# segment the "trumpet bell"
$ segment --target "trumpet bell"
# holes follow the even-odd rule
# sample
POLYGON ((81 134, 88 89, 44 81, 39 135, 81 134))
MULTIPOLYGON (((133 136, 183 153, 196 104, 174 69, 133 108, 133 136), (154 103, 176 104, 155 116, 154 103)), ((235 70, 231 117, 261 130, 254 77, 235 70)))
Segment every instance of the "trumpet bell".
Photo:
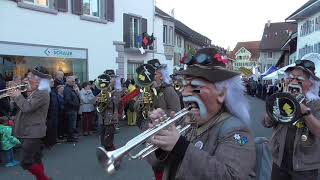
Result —
POLYGON ((292 124, 296 122, 301 116, 301 111, 299 102, 296 97, 289 93, 281 92, 283 93, 277 93, 270 95, 266 101, 266 111, 268 115, 272 120, 281 124, 292 124))
POLYGON ((109 173, 111 174, 115 172, 116 168, 115 170, 115 165, 112 163, 110 161, 112 153, 112 151, 109 152, 107 151, 102 147, 98 147, 96 150, 96 153, 97 159, 99 163, 103 168, 104 169, 109 173))

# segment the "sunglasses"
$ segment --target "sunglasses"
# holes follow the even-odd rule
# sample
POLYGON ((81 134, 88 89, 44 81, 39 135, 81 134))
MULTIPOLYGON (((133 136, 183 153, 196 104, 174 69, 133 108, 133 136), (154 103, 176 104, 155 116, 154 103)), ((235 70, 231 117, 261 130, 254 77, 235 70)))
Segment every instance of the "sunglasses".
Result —
POLYGON ((218 61, 224 64, 227 64, 227 59, 225 59, 218 53, 214 55, 209 55, 205 53, 200 53, 195 56, 192 56, 188 55, 184 61, 185 64, 188 65, 200 64, 201 65, 208 65, 217 64, 217 60, 218 61))

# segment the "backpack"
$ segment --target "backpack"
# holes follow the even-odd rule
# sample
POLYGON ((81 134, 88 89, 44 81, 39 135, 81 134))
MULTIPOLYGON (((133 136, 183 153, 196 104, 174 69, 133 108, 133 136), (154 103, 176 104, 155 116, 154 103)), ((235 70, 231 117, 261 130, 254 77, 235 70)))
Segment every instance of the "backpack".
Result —
MULTIPOLYGON (((255 180, 269 180, 271 179, 272 165, 272 155, 270 147, 269 140, 265 137, 255 137, 254 140, 256 151, 256 170, 255 168, 256 175, 255 180)), ((223 123, 223 124, 218 135, 222 137, 228 130, 233 129, 233 128, 242 126, 242 124, 240 120, 233 118, 233 119, 223 123)), ((254 180, 254 178, 250 176, 249 180, 254 180)))
POLYGON ((272 165, 272 155, 270 147, 269 140, 265 137, 255 137, 254 141, 256 149, 256 180, 269 180, 271 179, 272 165))

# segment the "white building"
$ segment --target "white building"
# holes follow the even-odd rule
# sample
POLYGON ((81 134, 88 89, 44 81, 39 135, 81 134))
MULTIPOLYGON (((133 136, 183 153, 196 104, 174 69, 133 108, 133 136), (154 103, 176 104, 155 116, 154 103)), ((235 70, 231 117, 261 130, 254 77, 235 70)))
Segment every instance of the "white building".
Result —
POLYGON ((168 60, 165 56, 162 40, 164 22, 161 18, 154 16, 154 2, 149 0, 139 0, 139 3, 128 0, 61 0, 57 1, 53 0, 0 0, 0 17, 1 21, 0 36, 0 73, 10 79, 13 76, 22 76, 31 68, 35 65, 42 65, 47 67, 51 73, 59 69, 64 71, 67 74, 74 74, 79 76, 80 80, 85 81, 94 79, 107 69, 114 69, 118 75, 126 78, 128 74, 133 74, 136 66, 152 58, 156 58, 172 67, 173 57, 168 60), (143 32, 147 32, 150 36, 153 32, 156 39, 153 45, 149 46, 142 55, 139 49, 141 46, 141 38, 143 32))
POLYGON ((298 9, 285 20, 296 20, 298 24, 297 43, 297 57, 298 59, 302 58, 305 54, 312 53, 320 53, 320 0, 309 0, 308 2, 298 9))

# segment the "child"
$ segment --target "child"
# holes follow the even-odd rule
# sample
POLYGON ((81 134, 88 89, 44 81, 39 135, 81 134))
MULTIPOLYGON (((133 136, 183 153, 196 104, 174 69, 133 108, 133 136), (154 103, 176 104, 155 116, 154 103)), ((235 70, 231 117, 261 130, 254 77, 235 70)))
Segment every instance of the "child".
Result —
POLYGON ((11 167, 15 166, 19 164, 19 161, 14 160, 13 153, 13 148, 18 144, 20 144, 20 142, 16 137, 12 136, 12 127, 7 124, 7 121, 0 119, 0 137, 1 147, 5 154, 7 159, 7 164, 6 162, 5 167, 11 167))

